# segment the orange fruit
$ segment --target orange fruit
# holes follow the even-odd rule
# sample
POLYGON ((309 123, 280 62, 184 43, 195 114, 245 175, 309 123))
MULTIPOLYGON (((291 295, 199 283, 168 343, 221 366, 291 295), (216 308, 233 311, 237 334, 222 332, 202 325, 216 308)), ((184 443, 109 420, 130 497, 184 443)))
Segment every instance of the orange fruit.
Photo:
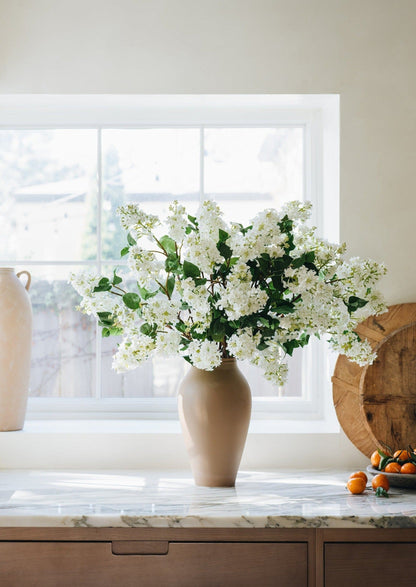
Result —
POLYGON ((371 456, 371 464, 374 468, 378 468, 381 458, 377 450, 373 452, 371 456))
POLYGON ((388 473, 400 473, 401 471, 401 466, 396 462, 391 462, 386 465, 385 470, 388 473))
POLYGON ((411 456, 409 452, 406 450, 401 449, 396 451, 393 456, 398 459, 402 461, 406 461, 410 460, 411 456))
POLYGON ((366 488, 366 481, 361 477, 354 477, 349 479, 347 483, 347 487, 349 491, 353 494, 361 494, 366 488))
POLYGON ((415 464, 411 463, 412 462, 407 462, 401 466, 400 473, 405 474, 412 474, 416 473, 416 468, 415 464))
POLYGON ((368 479, 366 474, 362 471, 359 471, 355 472, 350 475, 349 479, 356 478, 362 478, 367 484, 368 479))
POLYGON ((387 491, 389 490, 389 482, 386 476, 382 474, 377 474, 372 480, 372 487, 375 491, 378 487, 381 487, 387 491))

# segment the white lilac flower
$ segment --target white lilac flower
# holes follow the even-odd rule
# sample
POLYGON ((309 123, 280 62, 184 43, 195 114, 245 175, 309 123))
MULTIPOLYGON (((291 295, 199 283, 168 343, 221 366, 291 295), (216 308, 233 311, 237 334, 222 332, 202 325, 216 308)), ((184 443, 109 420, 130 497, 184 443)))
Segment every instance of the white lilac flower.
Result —
POLYGON ((184 354, 189 356, 192 363, 197 368, 210 371, 221 364, 221 355, 218 343, 207 340, 199 341, 201 340, 193 340, 182 354, 184 354))
POLYGON ((255 217, 252 221, 251 228, 243 235, 233 224, 229 243, 234 255, 239 257, 240 261, 246 262, 257 258, 263 253, 267 253, 272 257, 281 257, 284 253, 284 246, 287 240, 287 235, 280 230, 279 223, 281 218, 277 211, 272 209, 266 209, 255 217))
POLYGON ((98 285, 101 278, 101 276, 91 272, 92 271, 82 271, 78 273, 70 272, 69 282, 79 294, 84 297, 92 297, 94 288, 98 285))
POLYGON ((211 200, 205 200, 200 206, 197 212, 196 217, 199 224, 199 230, 202 237, 206 239, 210 239, 217 243, 219 239, 219 230, 228 231, 225 223, 222 218, 223 214, 217 203, 211 200))
POLYGON ((301 202, 296 200, 285 203, 281 208, 281 216, 287 215, 289 219, 293 220, 295 222, 300 222, 304 223, 310 218, 312 206, 311 202, 301 202))
POLYGON ((169 357, 177 354, 180 342, 181 336, 177 330, 169 329, 166 331, 158 332, 156 340, 156 351, 162 355, 169 357))
POLYGON ((210 325, 212 317, 211 305, 209 301, 209 293, 205 286, 205 285, 196 286, 192 278, 188 278, 180 282, 179 288, 180 287, 181 298, 189 307, 189 317, 192 318, 192 322, 197 332, 203 332, 210 325))
POLYGON ((175 200, 175 201, 170 204, 169 208, 170 214, 166 217, 166 222, 169 229, 169 235, 172 239, 178 243, 182 242, 186 235, 185 231, 187 223, 188 223, 186 215, 186 208, 175 200))
POLYGON ((233 356, 240 360, 249 360, 258 354, 257 345, 260 343, 261 335, 259 331, 254 335, 252 330, 248 328, 240 329, 230 337, 227 344, 227 348, 233 356))
POLYGON ((210 238, 204 237, 198 232, 191 232, 184 241, 184 255, 187 260, 194 264, 205 274, 210 274, 216 264, 222 264, 223 259, 216 246, 216 241, 210 238))
POLYGON ((118 304, 117 300, 111 293, 107 292, 96 292, 90 297, 87 296, 82 299, 79 305, 79 309, 85 314, 90 315, 97 316, 99 312, 106 312, 113 313, 118 304))
POLYGON ((149 324, 156 324, 162 327, 168 324, 174 324, 177 322, 180 309, 180 300, 176 299, 170 299, 160 294, 156 296, 144 301, 141 309, 143 320, 149 324))
POLYGON ((147 288, 152 285, 157 280, 158 280, 165 264, 155 256, 157 255, 151 251, 142 248, 137 245, 135 245, 129 248, 128 266, 141 286, 147 288))
POLYGON ((120 373, 134 369, 147 360, 156 346, 154 340, 150 337, 140 333, 133 337, 129 338, 124 338, 120 344, 116 353, 113 358, 113 369, 120 373))
POLYGON ((126 230, 131 230, 136 238, 139 238, 144 235, 150 236, 156 226, 160 224, 158 217, 154 215, 148 214, 141 210, 138 204, 134 203, 129 203, 118 207, 117 212, 120 217, 121 226, 126 230))
POLYGON ((247 316, 255 313, 263 309, 268 300, 268 293, 258 287, 253 287, 251 282, 233 279, 229 281, 228 287, 221 290, 221 297, 217 303, 217 307, 225 312, 230 320, 237 320, 243 316, 247 316))

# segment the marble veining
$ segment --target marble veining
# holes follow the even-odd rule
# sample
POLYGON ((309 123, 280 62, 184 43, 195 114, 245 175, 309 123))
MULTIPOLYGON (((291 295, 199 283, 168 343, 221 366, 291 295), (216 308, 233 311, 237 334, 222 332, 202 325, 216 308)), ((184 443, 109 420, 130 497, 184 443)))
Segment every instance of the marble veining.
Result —
POLYGON ((63 527, 244 528, 366 528, 416 528, 416 490, 391 488, 389 499, 376 497, 369 488, 363 495, 350 495, 345 488, 349 473, 340 471, 287 471, 274 472, 240 472, 235 488, 210 488, 196 487, 189 473, 170 471, 0 471, 0 527, 63 527))

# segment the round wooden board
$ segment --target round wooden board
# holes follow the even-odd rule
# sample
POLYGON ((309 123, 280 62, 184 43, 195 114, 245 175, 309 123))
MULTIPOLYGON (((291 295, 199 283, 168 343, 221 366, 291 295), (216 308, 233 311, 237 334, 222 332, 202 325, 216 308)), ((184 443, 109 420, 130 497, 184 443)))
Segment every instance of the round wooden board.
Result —
POLYGON ((383 448, 383 443, 401 447, 412 441, 415 425, 414 406, 413 402, 416 392, 413 382, 416 382, 416 302, 391 306, 384 315, 370 317, 356 328, 360 337, 369 339, 371 346, 380 354, 372 366, 360 367, 341 354, 338 358, 332 379, 334 404, 339 422, 346 435, 361 452, 368 457, 377 448, 383 448), (397 444, 403 439, 404 444, 397 444))

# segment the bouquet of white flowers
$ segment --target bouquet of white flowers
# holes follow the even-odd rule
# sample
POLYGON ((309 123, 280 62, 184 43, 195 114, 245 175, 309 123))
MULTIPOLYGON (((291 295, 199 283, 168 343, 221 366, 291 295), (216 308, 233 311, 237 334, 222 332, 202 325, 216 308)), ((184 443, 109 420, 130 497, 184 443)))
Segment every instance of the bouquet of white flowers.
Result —
POLYGON ((175 201, 169 206, 166 235, 158 218, 143 211, 133 202, 118 209, 122 225, 127 231, 127 245, 120 253, 126 257, 135 285, 129 289, 115 269, 111 277, 87 274, 71 275, 71 282, 82 298, 80 310, 98 317, 103 336, 123 335, 112 365, 118 371, 132 370, 156 352, 168 355, 179 354, 197 368, 212 370, 228 357, 249 361, 262 369, 267 379, 280 385, 285 381, 287 370, 285 356, 308 343, 310 336, 326 334, 333 349, 361 365, 371 364, 375 357, 368 342, 359 338, 353 329, 366 317, 386 311, 385 303, 374 285, 385 272, 385 267, 373 261, 356 259, 344 260, 345 245, 332 244, 317 236, 314 229, 306 224, 311 208, 310 203, 290 202, 280 210, 267 209, 256 215, 248 226, 225 222, 217 203, 207 200, 202 203, 195 217, 187 214, 184 206, 175 201))

